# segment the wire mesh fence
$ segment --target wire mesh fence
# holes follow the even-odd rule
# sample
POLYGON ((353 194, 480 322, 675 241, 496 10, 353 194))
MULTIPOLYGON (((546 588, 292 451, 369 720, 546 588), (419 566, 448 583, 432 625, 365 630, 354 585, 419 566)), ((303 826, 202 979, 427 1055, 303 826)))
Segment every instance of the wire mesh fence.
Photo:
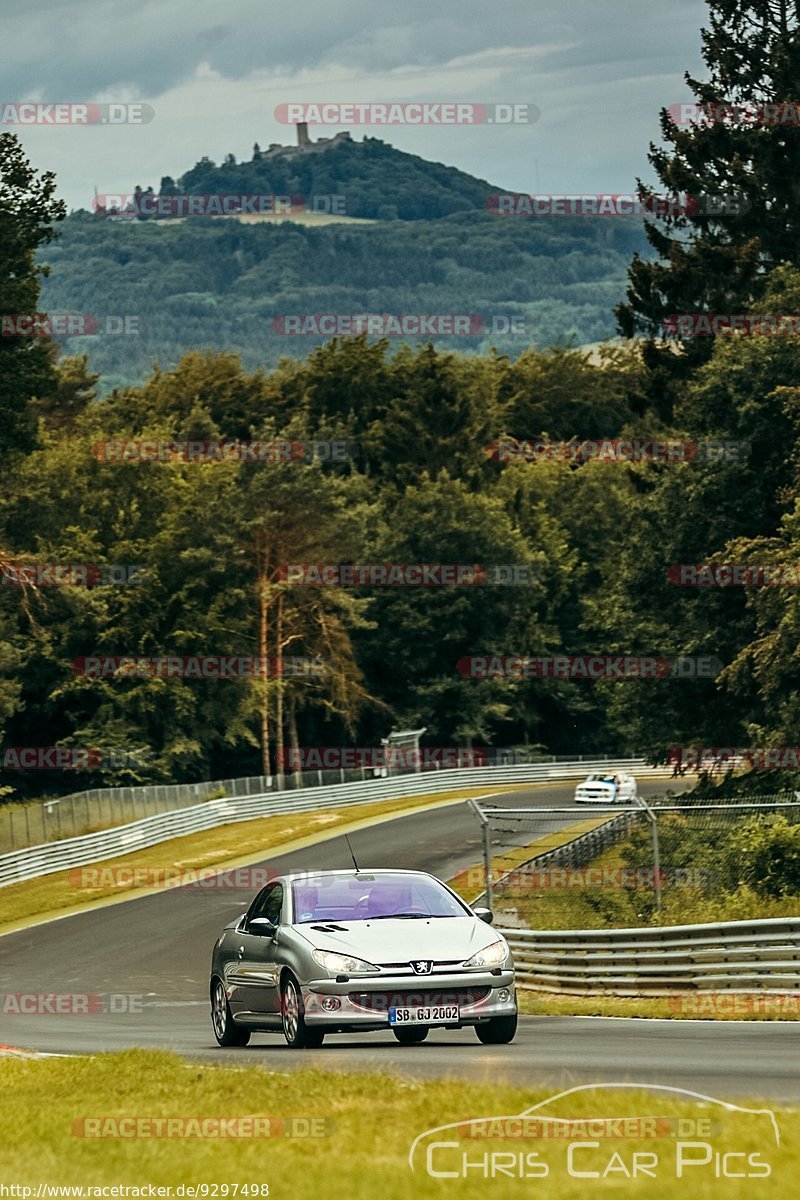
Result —
POLYGON ((223 797, 258 795, 274 791, 291 791, 299 788, 362 780, 367 773, 361 769, 336 769, 305 772, 300 776, 287 775, 281 780, 274 776, 246 777, 186 784, 172 784, 98 788, 38 802, 20 803, 6 802, 0 806, 0 853, 90 833, 128 823, 145 817, 189 807, 194 804, 223 797))
POLYGON ((622 806, 596 804, 558 808, 503 808, 474 806, 484 830, 484 863, 460 874, 455 885, 471 900, 488 898, 500 926, 537 929, 584 929, 747 919, 800 915, 800 792, 756 797, 733 797, 716 801, 696 794, 622 806))

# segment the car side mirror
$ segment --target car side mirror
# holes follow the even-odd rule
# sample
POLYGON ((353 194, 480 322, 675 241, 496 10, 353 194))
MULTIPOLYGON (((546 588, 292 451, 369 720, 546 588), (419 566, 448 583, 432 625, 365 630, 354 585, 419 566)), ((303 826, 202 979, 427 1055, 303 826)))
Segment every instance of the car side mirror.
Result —
POLYGON ((267 918, 254 918, 249 923, 246 931, 258 936, 273 937, 277 931, 277 927, 267 918))
POLYGON ((490 909, 482 907, 477 907, 472 910, 479 919, 488 924, 493 924, 493 913, 490 909))

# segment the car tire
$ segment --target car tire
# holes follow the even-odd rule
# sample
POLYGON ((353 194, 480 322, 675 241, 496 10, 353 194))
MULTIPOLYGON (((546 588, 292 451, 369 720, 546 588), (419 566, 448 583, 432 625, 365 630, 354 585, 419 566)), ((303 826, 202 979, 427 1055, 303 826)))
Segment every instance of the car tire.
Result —
POLYGON ((475 1031, 479 1041, 484 1044, 490 1045, 507 1044, 514 1040, 517 1029, 518 1018, 516 1013, 511 1015, 495 1017, 481 1024, 475 1025, 475 1031))
POLYGON ((288 1046, 293 1049, 315 1049, 322 1046, 324 1038, 324 1030, 307 1025, 305 1021, 304 1008, 301 989, 293 975, 287 974, 283 981, 281 989, 281 1012, 284 1037, 288 1046))
POLYGON ((413 1027, 393 1028, 392 1031, 397 1041, 402 1045, 414 1045, 423 1043, 429 1034, 429 1027, 419 1026, 413 1027))
POLYGON ((216 1040, 219 1046, 226 1048, 233 1047, 243 1047, 248 1045, 251 1035, 250 1031, 239 1026, 234 1021, 224 986, 221 980, 217 979, 212 983, 211 996, 211 1006, 212 1024, 216 1040))

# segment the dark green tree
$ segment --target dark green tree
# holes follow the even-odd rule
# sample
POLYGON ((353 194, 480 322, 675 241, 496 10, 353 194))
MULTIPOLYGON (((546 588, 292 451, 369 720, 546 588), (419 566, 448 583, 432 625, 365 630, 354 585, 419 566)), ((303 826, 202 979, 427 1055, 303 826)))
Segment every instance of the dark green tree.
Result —
POLYGON ((55 389, 56 380, 49 338, 16 333, 21 327, 18 319, 37 313, 39 298, 39 278, 48 273, 47 267, 35 264, 36 251, 56 236, 52 224, 67 215, 63 202, 55 200, 55 176, 49 172, 38 175, 25 156, 18 138, 10 133, 0 133, 0 320, 4 326, 0 340, 0 457, 29 451, 34 447, 36 426, 30 403, 32 396, 45 396, 55 389))
MULTIPOLYGON (((708 0, 709 24, 702 32, 702 54, 709 72, 706 80, 685 76, 702 115, 685 122, 681 111, 661 109, 661 128, 666 147, 651 145, 649 160, 667 196, 692 198, 646 224, 648 238, 657 256, 652 261, 635 254, 630 268, 627 300, 615 310, 622 335, 644 334, 649 339, 644 351, 649 367, 674 377, 709 357, 711 338, 693 339, 679 356, 657 344, 666 316, 684 313, 743 313, 761 298, 772 270, 780 264, 800 262, 800 208, 797 203, 800 174, 800 107, 795 102, 800 71, 800 4, 795 0, 708 0)), ((639 183, 641 193, 652 198, 656 193, 639 183)))

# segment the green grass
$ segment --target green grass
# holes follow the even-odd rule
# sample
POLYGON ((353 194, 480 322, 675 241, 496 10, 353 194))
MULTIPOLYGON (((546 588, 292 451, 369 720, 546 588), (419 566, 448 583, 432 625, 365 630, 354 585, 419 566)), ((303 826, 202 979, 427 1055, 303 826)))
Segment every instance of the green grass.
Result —
MULTIPOLYGON (((617 1170, 604 1179, 571 1178, 567 1171, 567 1142, 587 1141, 574 1126, 571 1137, 477 1140, 448 1130, 438 1140, 458 1140, 457 1148, 436 1151, 434 1167, 452 1170, 465 1150, 470 1162, 483 1161, 483 1154, 537 1154, 550 1171, 546 1179, 485 1178, 473 1170, 467 1180, 431 1178, 425 1170, 425 1142, 409 1167, 411 1143, 423 1132, 450 1123, 518 1114, 569 1086, 524 1088, 449 1080, 422 1082, 392 1074, 352 1075, 304 1069, 283 1073, 254 1067, 238 1068, 187 1063, 169 1053, 130 1051, 91 1058, 32 1060, 0 1059, 0 1089, 13 1103, 3 1105, 0 1183, 22 1185, 131 1185, 268 1184, 271 1198, 301 1200, 423 1200, 447 1196, 458 1200, 542 1196, 552 1200, 584 1200, 588 1196, 624 1193, 648 1200, 678 1200, 690 1187, 693 1200, 791 1197, 800 1171, 800 1109, 776 1109, 780 1146, 768 1115, 743 1114, 668 1093, 597 1088, 561 1098, 539 1113, 571 1119, 620 1117, 667 1118, 654 1137, 600 1137, 598 1147, 580 1146, 575 1168, 602 1171, 611 1160, 617 1170), (82 1137, 73 1132, 87 1118, 231 1118, 258 1114, 272 1118, 317 1118, 324 1136, 221 1139, 82 1137), (751 1154, 770 1165, 769 1179, 717 1178, 714 1155, 727 1152, 751 1154), (712 1161, 677 1180, 675 1161, 680 1141, 705 1141, 712 1161), (630 1165, 636 1152, 657 1155, 656 1178, 626 1179, 618 1163, 630 1165), (678 1132, 677 1120, 689 1122, 678 1132)), ((410 1065, 425 1055, 425 1047, 408 1052, 410 1065)), ((764 1103, 739 1101, 750 1109, 774 1108, 764 1103)), ((734 1159, 729 1169, 741 1171, 743 1159, 734 1159)), ((539 1123, 539 1130, 553 1130, 554 1124, 539 1123)))
POLYGON ((611 995, 577 996, 520 989, 518 995, 520 1011, 529 1015, 552 1016, 591 1016, 686 1020, 747 1020, 770 1021, 800 1020, 800 992, 771 996, 762 993, 745 994, 688 992, 666 997, 620 997, 611 995))

